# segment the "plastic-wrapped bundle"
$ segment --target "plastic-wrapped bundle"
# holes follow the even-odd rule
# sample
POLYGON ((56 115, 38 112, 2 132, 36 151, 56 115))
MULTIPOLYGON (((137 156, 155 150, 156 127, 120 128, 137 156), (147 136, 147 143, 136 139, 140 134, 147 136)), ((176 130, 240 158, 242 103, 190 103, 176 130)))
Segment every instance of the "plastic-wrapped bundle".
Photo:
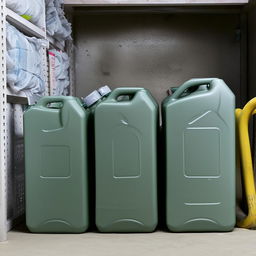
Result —
POLYGON ((33 4, 31 0, 6 0, 6 6, 18 14, 24 16, 24 18, 28 19, 29 20, 33 23, 41 27, 44 24, 40 24, 42 19, 42 14, 44 11, 44 0, 33 0, 33 4))
POLYGON ((62 8, 63 0, 46 0, 46 25, 47 33, 59 41, 68 40, 66 39, 71 39, 71 34, 72 28, 71 30, 71 25, 67 20, 65 17, 64 12, 62 8))
POLYGON ((64 52, 53 49, 49 51, 50 56, 52 64, 50 64, 51 68, 51 72, 52 76, 51 81, 52 85, 51 92, 52 95, 68 95, 70 82, 69 79, 69 70, 70 64, 68 55, 64 52))
POLYGON ((7 62, 7 82, 10 88, 15 92, 25 92, 27 96, 38 95, 43 95, 45 88, 42 69, 41 56, 40 52, 44 42, 43 40, 25 36, 14 27, 7 23, 6 35, 7 45, 7 54, 6 58, 7 62))

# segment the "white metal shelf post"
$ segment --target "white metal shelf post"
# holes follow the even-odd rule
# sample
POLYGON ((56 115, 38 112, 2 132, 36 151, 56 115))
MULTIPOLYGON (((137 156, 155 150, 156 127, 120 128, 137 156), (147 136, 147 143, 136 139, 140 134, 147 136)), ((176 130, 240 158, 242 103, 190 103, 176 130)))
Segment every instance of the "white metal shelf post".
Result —
POLYGON ((7 193, 7 179, 6 158, 6 119, 7 121, 6 114, 7 105, 6 98, 6 62, 5 58, 6 50, 6 29, 5 22, 6 18, 5 7, 5 0, 0 0, 0 53, 1 51, 0 58, 0 82, 1 80, 0 89, 0 241, 4 241, 7 240, 7 199, 6 201, 7 193))
POLYGON ((16 162, 14 161, 24 161, 18 157, 22 157, 23 149, 22 136, 23 138, 23 117, 23 109, 21 104, 27 104, 19 102, 25 98, 23 93, 15 93, 13 94, 7 86, 6 61, 6 21, 15 26, 18 30, 26 35, 35 37, 45 39, 45 46, 41 49, 42 65, 42 70, 46 87, 46 96, 48 93, 48 68, 46 54, 46 50, 49 46, 49 43, 46 38, 45 15, 45 9, 42 14, 42 21, 40 26, 36 26, 11 10, 6 7, 6 0, 0 0, 0 62, 0 78, 1 82, 0 87, 0 242, 7 240, 7 231, 12 228, 15 223, 24 212, 24 187, 23 185, 24 171, 21 166, 14 167, 16 162), (7 98, 11 95, 19 99, 19 101, 13 104, 7 104, 7 98), (15 125, 15 130, 16 138, 12 130, 11 123, 19 123, 19 126, 15 125), (17 135, 21 139, 17 145, 17 135), (9 150, 10 148, 14 148, 15 144, 15 150, 9 150), (19 200, 13 197, 17 197, 19 200))
POLYGON ((70 59, 69 77, 70 81, 70 86, 69 95, 74 96, 75 96, 75 73, 74 66, 75 68, 74 52, 74 48, 73 41, 71 40, 67 42, 67 52, 70 59))
POLYGON ((49 67, 50 69, 47 57, 47 50, 48 50, 45 46, 42 50, 42 66, 44 78, 45 86, 45 96, 49 96, 50 95, 49 78, 49 67))

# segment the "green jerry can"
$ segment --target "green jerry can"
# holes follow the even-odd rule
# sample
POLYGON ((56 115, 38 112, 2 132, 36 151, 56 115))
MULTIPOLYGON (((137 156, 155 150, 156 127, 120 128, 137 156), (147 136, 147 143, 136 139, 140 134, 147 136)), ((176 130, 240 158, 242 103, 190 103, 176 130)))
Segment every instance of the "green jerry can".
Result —
POLYGON ((25 148, 26 219, 27 226, 31 232, 62 233, 80 233, 86 231, 88 227, 88 188, 87 165, 87 123, 88 115, 87 111, 83 108, 82 103, 79 99, 69 96, 58 96, 54 97, 44 97, 35 105, 29 108, 24 114, 25 148))
POLYGON ((186 82, 175 91, 172 96, 167 97, 162 105, 163 121, 163 127, 165 139, 166 167, 166 213, 167 225, 170 231, 178 232, 209 231, 231 231, 234 227, 236 218, 235 213, 235 101, 235 97, 224 81, 216 78, 204 79, 193 79, 186 82))
POLYGON ((158 219, 157 206, 157 137, 158 115, 158 108, 157 104, 149 92, 142 88, 117 88, 102 102, 95 108, 95 144, 96 166, 96 226, 102 232, 152 232, 156 227, 158 219))

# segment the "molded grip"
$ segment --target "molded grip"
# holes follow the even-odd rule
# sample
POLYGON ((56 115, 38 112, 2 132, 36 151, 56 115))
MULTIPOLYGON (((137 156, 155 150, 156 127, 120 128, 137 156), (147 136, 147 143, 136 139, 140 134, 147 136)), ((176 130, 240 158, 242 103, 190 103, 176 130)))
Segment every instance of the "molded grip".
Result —
POLYGON ((177 99, 189 88, 193 87, 207 84, 211 84, 213 80, 217 79, 215 78, 204 78, 200 79, 193 79, 189 80, 183 84, 176 90, 175 91, 172 96, 173 99, 177 99))
POLYGON ((66 96, 45 96, 43 97, 38 101, 37 105, 45 107, 47 107, 47 104, 51 103, 55 103, 60 102, 64 103, 65 100, 66 102, 66 96))
POLYGON ((109 99, 113 100, 117 100, 118 97, 122 95, 133 95, 137 93, 139 91, 143 90, 143 88, 131 87, 120 87, 122 88, 117 88, 114 90, 112 92, 108 98, 109 99))

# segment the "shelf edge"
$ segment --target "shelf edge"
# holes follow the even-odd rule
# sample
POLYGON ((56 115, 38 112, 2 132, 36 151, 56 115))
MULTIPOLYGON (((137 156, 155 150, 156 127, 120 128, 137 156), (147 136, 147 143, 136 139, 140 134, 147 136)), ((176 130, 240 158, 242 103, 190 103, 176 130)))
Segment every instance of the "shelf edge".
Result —
POLYGON ((25 33, 31 36, 34 36, 38 38, 45 39, 46 39, 46 32, 42 29, 33 24, 29 21, 28 21, 8 8, 6 6, 6 20, 11 24, 20 30, 20 31, 25 33))

